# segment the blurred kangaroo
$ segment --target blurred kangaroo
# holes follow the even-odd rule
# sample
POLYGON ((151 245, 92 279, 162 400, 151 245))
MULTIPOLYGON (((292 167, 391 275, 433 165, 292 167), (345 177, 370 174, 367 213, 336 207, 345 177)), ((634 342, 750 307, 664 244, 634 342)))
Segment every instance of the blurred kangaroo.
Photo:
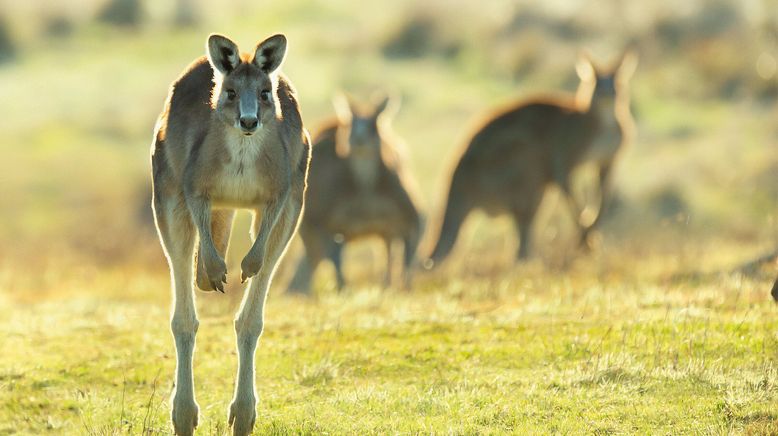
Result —
POLYGON ((254 379, 254 354, 263 326, 265 298, 276 267, 296 229, 303 205, 310 154, 310 141, 303 127, 295 90, 279 69, 285 57, 287 41, 284 35, 274 35, 259 43, 250 54, 241 54, 236 44, 224 36, 213 34, 207 39, 206 56, 194 61, 172 85, 156 127, 152 151, 153 207, 157 229, 170 266, 174 299, 171 323, 177 354, 175 389, 171 400, 173 425, 176 434, 191 435, 198 423, 198 407, 195 401, 192 368, 193 353, 198 324, 193 292, 194 263, 197 263, 197 284, 202 289, 224 291, 227 271, 224 260, 235 208, 245 208, 254 211, 253 233, 256 237, 250 250, 241 263, 241 281, 251 279, 234 323, 239 357, 236 386, 228 417, 234 435, 248 435, 252 430, 256 415, 256 399, 254 379))
POLYGON ((387 263, 384 285, 390 286, 392 273, 392 242, 399 239, 404 243, 403 286, 409 285, 411 267, 421 234, 420 214, 416 199, 415 183, 405 167, 399 141, 392 133, 390 126, 391 118, 399 105, 387 96, 373 106, 359 105, 342 95, 335 98, 336 119, 325 123, 313 140, 312 165, 310 174, 311 186, 307 194, 306 207, 299 232, 305 248, 305 256, 300 260, 295 274, 289 287, 290 291, 310 292, 311 278, 316 268, 325 257, 330 259, 335 267, 338 290, 345 285, 341 258, 345 242, 372 235, 381 237, 387 249, 387 263))
POLYGON ((517 259, 526 259, 530 253, 530 239, 532 223, 547 185, 555 183, 561 188, 573 212, 581 237, 581 243, 585 243, 590 232, 599 222, 609 194, 611 170, 619 151, 632 135, 633 121, 629 110, 628 81, 637 64, 637 56, 631 51, 625 51, 613 68, 598 69, 584 53, 575 67, 581 81, 575 97, 566 99, 540 98, 521 101, 490 116, 468 142, 451 175, 446 207, 438 227, 439 235, 425 262, 426 266, 434 266, 447 257, 453 247, 463 222, 472 209, 481 209, 491 215, 507 213, 513 217, 520 237, 517 259), (599 166, 600 210, 589 223, 583 223, 584 216, 571 191, 571 172, 586 161, 599 166))
POLYGON ((774 301, 778 302, 778 278, 776 278, 772 288, 771 294, 774 300, 774 301))

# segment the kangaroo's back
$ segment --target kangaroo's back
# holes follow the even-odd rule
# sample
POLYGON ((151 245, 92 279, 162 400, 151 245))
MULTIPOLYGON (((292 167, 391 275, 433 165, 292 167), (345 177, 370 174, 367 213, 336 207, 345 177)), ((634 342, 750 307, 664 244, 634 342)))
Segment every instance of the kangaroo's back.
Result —
POLYGON ((567 169, 583 156, 585 146, 597 132, 598 124, 596 117, 579 109, 572 100, 548 98, 524 101, 491 115, 472 136, 455 167, 457 175, 466 179, 465 185, 486 187, 512 182, 514 189, 491 191, 494 196, 513 195, 516 190, 536 189, 537 185, 533 183, 551 177, 553 160, 557 159, 567 169))

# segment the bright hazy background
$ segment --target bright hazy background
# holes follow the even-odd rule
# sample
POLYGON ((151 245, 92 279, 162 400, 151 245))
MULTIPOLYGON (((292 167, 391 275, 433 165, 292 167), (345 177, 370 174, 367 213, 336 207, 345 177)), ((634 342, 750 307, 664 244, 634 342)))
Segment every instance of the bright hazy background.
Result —
MULTIPOLYGON (((165 270, 149 213, 149 147, 153 125, 170 83, 192 59, 203 54, 206 35, 214 31, 228 34, 247 50, 272 32, 286 32, 290 42, 285 69, 299 91, 305 123, 311 131, 332 113, 330 98, 340 88, 366 97, 374 90, 385 89, 401 95, 403 105, 395 120, 396 131, 406 140, 415 174, 424 193, 426 210, 434 220, 452 152, 464 141, 474 121, 494 107, 540 93, 573 91, 578 83, 573 69, 577 54, 584 47, 606 66, 631 42, 640 52, 640 64, 632 83, 633 109, 639 131, 637 140, 619 163, 615 181, 618 201, 605 225, 606 247, 640 242, 642 249, 681 252, 700 261, 697 269, 726 268, 736 253, 720 253, 720 263, 703 262, 718 242, 732 242, 743 249, 737 256, 755 256, 778 242, 778 3, 769 0, 664 2, 506 1, 473 2, 457 1, 352 3, 340 0, 324 2, 182 1, 183 15, 174 2, 141 2, 141 10, 132 14, 132 0, 116 0, 128 10, 106 11, 106 2, 93 0, 17 2, 5 0, 1 8, 0 99, 3 160, 0 169, 0 263, 30 265, 38 274, 66 264, 78 275, 93 267, 126 266, 128 262, 165 270)), ((571 244, 556 237, 570 226, 564 209, 550 193, 536 229, 538 249, 548 258, 571 244)), ((466 239, 460 246, 480 254, 495 247, 509 259, 514 247, 502 237, 511 225, 480 226, 478 217, 473 225, 486 239, 466 239)), ((47 275, 9 277, 11 286, 34 290, 47 275)), ((238 245, 246 233, 238 229, 238 245)))

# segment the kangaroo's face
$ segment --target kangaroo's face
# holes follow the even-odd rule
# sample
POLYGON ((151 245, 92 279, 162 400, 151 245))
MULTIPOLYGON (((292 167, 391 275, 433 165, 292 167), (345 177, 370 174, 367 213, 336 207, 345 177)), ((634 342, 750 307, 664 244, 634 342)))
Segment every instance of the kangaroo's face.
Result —
POLYGON ((385 97, 377 104, 368 108, 357 107, 354 103, 341 96, 336 99, 334 103, 342 128, 348 132, 347 137, 349 154, 354 157, 378 157, 380 153, 381 141, 379 123, 387 117, 387 109, 392 101, 389 97, 385 97))
POLYGON ((249 136, 253 134, 275 118, 277 109, 276 100, 277 70, 283 61, 286 50, 286 38, 282 35, 275 35, 258 44, 252 56, 246 55, 241 56, 235 43, 221 35, 214 34, 209 37, 207 45, 208 59, 214 71, 214 85, 212 93, 212 106, 217 117, 231 128, 237 129, 243 134, 249 136))
POLYGON ((368 116, 353 114, 352 120, 350 124, 349 141, 350 148, 353 155, 364 155, 373 154, 380 149, 381 141, 378 130, 377 118, 369 115, 368 116))

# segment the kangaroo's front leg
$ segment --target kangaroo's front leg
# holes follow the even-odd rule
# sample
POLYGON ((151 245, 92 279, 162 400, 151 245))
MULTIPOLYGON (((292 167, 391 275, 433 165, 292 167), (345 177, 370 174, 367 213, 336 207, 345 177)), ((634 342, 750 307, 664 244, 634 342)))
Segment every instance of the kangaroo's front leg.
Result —
POLYGON ((273 228, 278 224, 280 218, 284 207, 288 201, 289 196, 287 192, 283 192, 279 199, 274 200, 267 203, 262 213, 261 221, 261 225, 257 225, 258 215, 255 215, 254 231, 256 237, 252 246, 247 254, 241 262, 241 282, 245 282, 249 278, 254 276, 259 272, 263 265, 268 240, 273 228))
POLYGON ((227 270, 225 261, 218 252, 213 240, 211 229, 211 203, 207 196, 190 188, 186 190, 185 194, 187 206, 191 214, 194 223, 198 230, 200 243, 199 254, 203 261, 208 279, 213 289, 224 292, 224 285, 226 282, 226 276, 227 270))
POLYGON ((580 244, 584 247, 588 247, 591 232, 599 225, 603 217, 604 212, 609 205, 611 190, 611 177, 612 161, 602 165, 599 171, 599 183, 600 205, 593 220, 584 227, 581 235, 580 244))
MULTIPOLYGON (((277 264, 288 244, 297 226, 301 210, 302 198, 302 193, 297 200, 287 201, 280 211, 276 225, 272 227, 264 237, 266 241, 266 249, 263 253, 261 267, 256 277, 252 278, 235 322, 239 360, 237 379, 234 398, 230 406, 228 419, 233 428, 233 435, 246 435, 251 432, 256 416, 256 397, 254 379, 254 355, 259 337, 263 329, 265 299, 277 264)), ((257 239, 263 238, 262 233, 267 227, 266 223, 271 221, 269 215, 261 218, 255 215, 253 230, 257 235, 257 239)))

